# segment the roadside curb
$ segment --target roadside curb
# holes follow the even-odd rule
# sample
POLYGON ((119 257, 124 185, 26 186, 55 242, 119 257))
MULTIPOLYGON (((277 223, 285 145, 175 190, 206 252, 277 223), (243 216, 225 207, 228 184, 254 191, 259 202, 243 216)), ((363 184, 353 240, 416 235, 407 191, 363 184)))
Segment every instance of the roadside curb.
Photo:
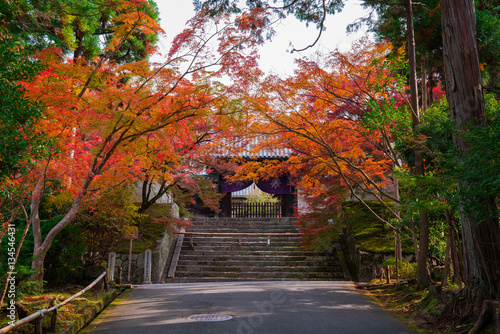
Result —
POLYGON ((118 304, 124 299, 129 296, 132 290, 132 288, 128 288, 122 292, 118 295, 117 294, 115 290, 113 294, 114 298, 107 302, 105 306, 99 310, 99 312, 94 314, 94 316, 90 319, 85 321, 84 325, 80 327, 74 332, 62 332, 58 334, 72 334, 77 333, 84 334, 88 334, 92 333, 92 328, 89 327, 92 323, 96 324, 100 322, 98 319, 96 319, 99 314, 103 311, 113 302, 115 302, 116 303, 110 306, 112 307, 116 304, 118 304))
POLYGON ((77 320, 73 323, 67 328, 58 334, 74 334, 79 332, 83 328, 87 326, 110 304, 118 297, 118 293, 115 289, 108 294, 101 300, 94 305, 93 308, 85 312, 81 318, 77 320))

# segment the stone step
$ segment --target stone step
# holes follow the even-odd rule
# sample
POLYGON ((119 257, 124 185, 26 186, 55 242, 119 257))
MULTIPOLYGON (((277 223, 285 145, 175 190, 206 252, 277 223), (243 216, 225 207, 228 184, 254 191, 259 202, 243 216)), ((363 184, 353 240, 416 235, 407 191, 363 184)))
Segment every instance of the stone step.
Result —
POLYGON ((298 219, 293 217, 275 218, 258 218, 254 217, 250 218, 235 218, 223 217, 219 217, 217 218, 196 218, 192 219, 192 222, 206 222, 213 223, 236 222, 254 223, 263 222, 291 222, 295 223, 298 219))
POLYGON ((179 258, 180 261, 201 258, 209 260, 226 261, 230 260, 231 261, 260 260, 296 261, 326 261, 333 257, 319 254, 305 254, 299 251, 292 252, 288 251, 275 251, 271 252, 253 251, 230 251, 232 252, 224 251, 198 251, 182 252, 179 258))
POLYGON ((187 231, 194 231, 192 230, 203 228, 211 230, 232 229, 236 230, 241 229, 251 229, 260 230, 269 229, 273 230, 277 229, 290 230, 297 230, 297 226, 293 225, 285 225, 279 224, 281 225, 257 224, 253 225, 245 224, 222 224, 218 225, 198 224, 193 224, 187 231))
POLYGON ((211 228, 220 228, 225 227, 229 228, 240 227, 265 228, 281 227, 282 228, 297 228, 297 226, 294 222, 286 223, 280 223, 270 222, 264 223, 260 222, 256 223, 248 222, 237 222, 239 223, 231 222, 192 222, 191 227, 203 226, 211 228))
MULTIPOLYGON (((292 236, 276 236, 272 234, 295 234, 299 233, 298 230, 286 229, 281 228, 279 229, 257 229, 259 228, 251 229, 249 228, 245 229, 241 228, 237 229, 224 228, 218 229, 209 229, 200 227, 200 228, 187 230, 185 235, 190 235, 190 232, 194 233, 193 237, 201 237, 205 238, 218 237, 238 237, 240 233, 242 237, 261 238, 267 238, 267 235, 270 234, 271 238, 281 238, 290 237, 292 236), (221 235, 214 236, 210 235, 195 235, 198 233, 221 233, 234 234, 225 236, 221 235), (247 234, 257 234, 261 234, 260 236, 250 235, 244 235, 247 234)), ((298 235, 296 235, 292 237, 298 237, 298 235)))
POLYGON ((176 271, 175 278, 184 277, 201 278, 206 277, 210 277, 214 278, 217 277, 232 278, 259 279, 263 278, 270 279, 300 279, 315 278, 330 279, 334 278, 339 279, 344 276, 334 272, 318 272, 314 273, 306 272, 293 272, 289 271, 267 272, 258 271, 256 272, 210 272, 206 273, 200 272, 186 272, 176 271))
POLYGON ((255 267, 280 266, 289 266, 292 268, 296 267, 319 266, 336 267, 340 266, 340 262, 335 257, 327 260, 323 260, 301 261, 302 260, 293 261, 286 259, 280 261, 275 259, 266 259, 244 260, 236 261, 238 260, 227 260, 223 261, 192 258, 193 259, 185 259, 176 267, 178 268, 185 266, 208 266, 231 267, 247 267, 251 266, 255 267))
MULTIPOLYGON (((202 247, 195 247, 194 249, 190 247, 185 247, 181 248, 181 254, 208 255, 224 255, 229 253, 237 255, 271 256, 280 255, 288 255, 292 256, 297 255, 304 255, 304 251, 297 247, 286 247, 270 246, 263 249, 258 247, 250 247, 228 246, 223 246, 219 247, 215 246, 206 246, 202 247)), ((315 254, 319 256, 319 254, 315 253, 306 253, 305 255, 309 256, 313 256, 315 254)))
POLYGON ((182 246, 184 250, 192 249, 196 249, 200 250, 209 249, 234 250, 254 250, 285 249, 292 249, 303 250, 297 242, 289 241, 274 241, 276 242, 271 241, 268 245, 267 240, 263 241, 253 242, 242 240, 241 245, 237 241, 229 242, 225 241, 221 242, 211 241, 213 242, 202 243, 193 239, 193 247, 189 241, 190 240, 185 240, 182 246))
POLYGON ((277 227, 289 229, 297 229, 297 226, 295 222, 282 222, 278 221, 262 222, 235 221, 193 221, 191 224, 191 228, 202 226, 210 228, 221 228, 225 227, 229 228, 242 227, 265 228, 272 228, 277 227))
POLYGON ((282 226, 222 226, 218 227, 210 226, 193 226, 185 230, 188 232, 214 232, 237 233, 297 233, 299 232, 296 227, 282 226))
POLYGON ((299 253, 293 254, 279 253, 274 255, 270 254, 263 256, 259 254, 247 254, 243 253, 235 254, 230 254, 226 253, 211 254, 209 253, 202 254, 198 253, 186 254, 182 254, 178 261, 188 261, 192 260, 209 261, 239 261, 237 262, 245 261, 264 261, 268 260, 277 261, 305 261, 310 262, 327 261, 330 259, 327 257, 309 255, 303 255, 299 253))
POLYGON ((299 247, 292 245, 279 245, 261 246, 257 245, 251 246, 246 246, 244 245, 240 246, 236 244, 230 245, 224 244, 226 245, 214 245, 194 246, 194 248, 189 245, 182 245, 182 252, 184 253, 192 251, 195 252, 234 252, 238 253, 245 252, 250 252, 255 253, 262 252, 265 254, 269 253, 282 252, 292 252, 290 253, 304 252, 304 250, 299 247))
MULTIPOLYGON (((267 235, 257 236, 241 235, 241 245, 239 236, 219 236, 193 235, 191 239, 188 233, 184 238, 174 278, 167 279, 167 282, 204 282, 227 281, 262 280, 344 280, 344 275, 335 253, 320 253, 303 249, 300 244, 300 236, 271 236, 269 246, 267 235)), ((274 219, 270 218, 256 219, 237 219, 231 218, 213 219, 196 219, 188 232, 221 233, 297 233, 296 219, 274 219)))
POLYGON ((334 264, 339 262, 338 257, 309 256, 300 255, 292 255, 290 256, 286 255, 266 256, 244 255, 234 255, 230 254, 218 255, 207 255, 202 257, 191 254, 185 254, 178 260, 183 262, 178 264, 179 266, 183 263, 189 263, 193 262, 202 265, 219 265, 224 266, 255 265, 259 265, 263 266, 268 265, 282 265, 286 263, 292 265, 309 265, 319 263, 334 264))
POLYGON ((190 221, 192 225, 209 225, 213 226, 224 225, 283 225, 296 226, 296 220, 282 220, 278 219, 272 220, 267 220, 245 219, 238 219, 226 220, 218 219, 206 220, 198 219, 194 219, 190 221))
POLYGON ((340 268, 340 266, 327 266, 323 264, 315 266, 293 266, 288 265, 274 266, 269 265, 267 266, 211 266, 205 266, 194 264, 186 265, 177 266, 177 272, 202 273, 227 272, 279 272, 288 270, 293 269, 293 272, 302 272, 315 273, 319 272, 326 273, 331 273, 340 268))
POLYGON ((165 283, 199 283, 222 282, 233 282, 256 281, 317 281, 341 281, 346 280, 342 277, 328 278, 329 279, 321 278, 267 278, 251 279, 239 277, 176 277, 174 278, 168 278, 165 283))
MULTIPOLYGON (((194 236, 192 238, 188 235, 184 237, 184 244, 191 244, 191 242, 200 246, 214 244, 225 244, 229 245, 234 244, 239 244, 239 238, 236 236, 232 236, 213 238, 207 238, 198 236, 194 236)), ((282 243, 284 244, 291 243, 295 245, 300 246, 300 237, 291 237, 283 238, 284 237, 274 238, 271 235, 271 239, 260 237, 261 238, 241 236, 241 244, 256 244, 261 245, 265 247, 268 243, 271 244, 278 244, 282 243)))
POLYGON ((297 220, 277 219, 260 220, 256 219, 249 218, 231 219, 195 219, 191 220, 191 225, 214 225, 212 226, 221 225, 254 225, 283 225, 296 226, 297 220))
POLYGON ((198 256, 186 255, 179 259, 178 267, 184 265, 190 264, 207 265, 216 265, 225 267, 234 266, 243 266, 247 265, 256 266, 267 266, 269 265, 282 266, 286 264, 290 266, 318 265, 323 263, 327 265, 336 265, 339 263, 338 259, 334 258, 309 257, 299 256, 283 256, 267 257, 245 256, 206 256, 202 257, 198 256))
MULTIPOLYGON (((271 244, 288 243, 292 243, 300 247, 300 237, 296 236, 278 237, 272 235, 268 241, 267 236, 262 236, 258 237, 252 236, 241 236, 241 244, 260 244, 265 246, 269 243, 271 244)), ((188 244, 192 242, 192 243, 196 243, 200 246, 210 244, 239 244, 240 242, 239 236, 234 236, 232 235, 228 236, 208 237, 196 235, 192 236, 192 239, 188 234, 184 238, 184 242, 188 244)))

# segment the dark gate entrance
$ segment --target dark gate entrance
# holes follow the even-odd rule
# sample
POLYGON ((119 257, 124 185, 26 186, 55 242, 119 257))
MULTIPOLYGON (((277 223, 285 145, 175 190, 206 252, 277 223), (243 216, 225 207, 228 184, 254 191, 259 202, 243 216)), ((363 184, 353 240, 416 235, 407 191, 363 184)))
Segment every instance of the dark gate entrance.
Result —
POLYGON ((267 202, 240 202, 236 203, 231 203, 231 218, 278 218, 282 217, 281 207, 281 203, 267 202))
POLYGON ((219 186, 220 193, 226 193, 221 202, 221 209, 220 216, 238 218, 246 217, 257 218, 271 218, 292 217, 294 213, 294 208, 297 202, 294 188, 291 184, 289 176, 286 175, 278 178, 273 178, 266 180, 260 180, 255 184, 261 191, 275 195, 279 198, 279 203, 262 202, 264 203, 252 203, 244 202, 232 203, 232 193, 242 190, 250 186, 254 182, 250 181, 240 181, 232 183, 225 182, 223 177, 220 177, 219 186))

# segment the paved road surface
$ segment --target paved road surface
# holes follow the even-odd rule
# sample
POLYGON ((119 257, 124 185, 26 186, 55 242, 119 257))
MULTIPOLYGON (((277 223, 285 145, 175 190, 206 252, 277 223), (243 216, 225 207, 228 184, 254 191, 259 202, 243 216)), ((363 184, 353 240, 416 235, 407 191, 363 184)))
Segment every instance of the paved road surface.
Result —
POLYGON ((84 333, 105 334, 154 334, 158 333, 179 334, 286 334, 303 333, 326 334, 407 334, 414 333, 366 297, 355 291, 352 282, 315 282, 289 281, 282 282, 209 283, 191 284, 146 285, 135 288, 126 298, 111 305, 91 324, 84 333), (188 316, 201 314, 220 314, 233 316, 229 321, 209 322, 189 321, 188 316))

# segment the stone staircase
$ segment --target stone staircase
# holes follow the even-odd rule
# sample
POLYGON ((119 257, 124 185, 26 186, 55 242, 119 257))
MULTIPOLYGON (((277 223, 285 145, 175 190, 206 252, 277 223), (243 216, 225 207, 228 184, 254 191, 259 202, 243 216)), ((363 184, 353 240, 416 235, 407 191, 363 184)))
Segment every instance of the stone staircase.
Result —
POLYGON ((271 234, 289 234, 298 233, 294 218, 208 218, 194 220, 192 227, 188 232, 203 233, 267 233, 262 236, 241 235, 241 240, 238 235, 184 235, 182 244, 177 246, 180 250, 178 260, 174 258, 168 270, 170 276, 165 278, 165 283, 210 282, 233 281, 272 280, 344 280, 346 277, 336 253, 319 253, 306 250, 300 247, 298 235, 277 236, 271 234))

